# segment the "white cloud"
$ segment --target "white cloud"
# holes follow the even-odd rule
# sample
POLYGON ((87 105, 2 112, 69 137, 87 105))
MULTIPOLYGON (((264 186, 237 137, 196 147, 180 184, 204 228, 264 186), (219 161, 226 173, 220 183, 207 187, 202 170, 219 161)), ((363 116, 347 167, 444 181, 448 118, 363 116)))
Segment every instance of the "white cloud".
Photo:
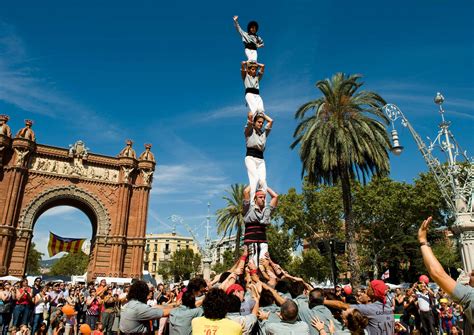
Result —
POLYGON ((0 22, 0 100, 26 111, 54 118, 66 119, 80 125, 81 121, 87 121, 89 130, 105 138, 117 139, 121 138, 119 128, 101 118, 98 114, 86 107, 74 101, 58 90, 52 81, 44 78, 38 69, 34 67, 34 59, 29 59, 27 55, 27 49, 20 36, 17 35, 13 27, 3 22, 0 22), (100 128, 101 132, 95 132, 100 128))

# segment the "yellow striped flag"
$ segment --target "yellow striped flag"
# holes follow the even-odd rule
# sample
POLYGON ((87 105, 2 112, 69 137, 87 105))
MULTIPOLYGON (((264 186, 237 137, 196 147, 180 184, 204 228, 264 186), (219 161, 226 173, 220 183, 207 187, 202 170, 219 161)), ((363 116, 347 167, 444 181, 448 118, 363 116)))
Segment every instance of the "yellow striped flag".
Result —
POLYGON ((78 239, 61 237, 50 232, 50 236, 48 246, 49 258, 63 251, 71 253, 78 253, 81 251, 82 245, 86 239, 78 239))

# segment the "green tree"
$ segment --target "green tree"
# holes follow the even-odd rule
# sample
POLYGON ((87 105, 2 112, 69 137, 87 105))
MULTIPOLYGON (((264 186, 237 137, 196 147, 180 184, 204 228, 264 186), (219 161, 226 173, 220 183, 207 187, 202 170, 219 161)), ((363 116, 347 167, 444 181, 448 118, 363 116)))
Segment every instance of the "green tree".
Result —
MULTIPOLYGON (((402 275, 406 281, 411 281, 417 273, 424 272, 424 266, 422 262, 417 239, 417 232, 420 222, 431 214, 434 218, 438 227, 450 225, 451 219, 447 214, 448 208, 431 174, 420 174, 413 184, 395 181, 385 177, 374 177, 367 185, 354 184, 353 211, 354 220, 359 232, 358 238, 361 251, 362 266, 368 272, 373 272, 373 277, 378 277, 382 266, 390 269, 391 279, 395 283, 402 275)), ((455 265, 459 254, 451 248, 446 248, 446 240, 440 231, 432 230, 433 250, 448 250, 452 253, 452 257, 442 256, 445 261, 442 265, 449 266, 455 265), (436 248, 438 242, 445 247, 436 248)))
POLYGON ((214 271, 217 273, 221 273, 226 271, 231 268, 234 264, 234 255, 232 251, 230 250, 225 250, 223 254, 223 260, 222 264, 221 262, 216 263, 212 269, 214 271))
POLYGON ((236 242, 234 252, 234 258, 237 259, 240 253, 240 240, 242 236, 242 233, 245 227, 243 212, 243 194, 245 186, 242 184, 233 184, 230 190, 227 190, 227 195, 222 198, 226 201, 226 207, 216 210, 217 218, 217 233, 231 236, 235 231, 236 235, 236 242))
POLYGON ((294 257, 288 267, 288 271, 292 274, 302 278, 306 281, 312 281, 312 280, 320 282, 327 279, 331 276, 330 262, 327 258, 322 256, 317 250, 313 249, 309 249, 304 251, 303 251, 302 255, 294 257))
POLYGON ((330 185, 340 182, 343 203, 345 224, 345 234, 348 250, 348 264, 353 280, 353 284, 357 287, 360 283, 360 268, 356 240, 356 231, 352 216, 352 198, 351 181, 357 179, 364 180, 371 175, 386 175, 389 171, 389 164, 388 151, 390 144, 384 123, 389 123, 381 109, 385 104, 384 99, 376 93, 368 91, 358 91, 362 84, 359 80, 362 76, 356 75, 347 76, 342 73, 337 73, 332 78, 319 81, 316 86, 324 96, 304 104, 297 110, 295 117, 301 121, 294 132, 294 141, 290 147, 300 146, 299 153, 302 164, 302 174, 306 174, 311 183, 321 182, 330 185), (308 111, 316 111, 308 116, 308 111))
POLYGON ((186 280, 190 279, 192 274, 197 272, 201 265, 201 257, 199 254, 195 254, 192 249, 182 249, 174 252, 171 257, 170 261, 162 264, 158 270, 158 273, 162 275, 165 280, 169 278, 173 278, 175 282, 186 280))
POLYGON ((269 249, 269 254, 271 255, 271 259, 282 267, 284 268, 290 263, 292 258, 292 254, 295 244, 295 240, 294 235, 289 232, 287 228, 283 227, 273 226, 273 225, 267 227, 266 231, 269 249))
POLYGON ((85 252, 80 251, 79 253, 69 253, 59 259, 51 268, 50 275, 64 275, 68 276, 73 275, 83 275, 87 270, 89 260, 89 256, 84 253, 85 252))
POLYGON ((26 272, 30 275, 33 274, 39 274, 40 270, 40 264, 42 257, 44 254, 38 251, 34 242, 31 242, 27 258, 26 272))
POLYGON ((294 188, 290 188, 287 193, 279 195, 279 204, 276 210, 275 216, 275 220, 285 228, 293 232, 299 245, 302 243, 302 239, 306 239, 310 243, 330 238, 343 238, 342 229, 342 220, 343 214, 341 198, 341 192, 339 187, 333 187, 319 184, 315 185, 308 182, 306 177, 302 189, 302 193, 298 194, 294 188))

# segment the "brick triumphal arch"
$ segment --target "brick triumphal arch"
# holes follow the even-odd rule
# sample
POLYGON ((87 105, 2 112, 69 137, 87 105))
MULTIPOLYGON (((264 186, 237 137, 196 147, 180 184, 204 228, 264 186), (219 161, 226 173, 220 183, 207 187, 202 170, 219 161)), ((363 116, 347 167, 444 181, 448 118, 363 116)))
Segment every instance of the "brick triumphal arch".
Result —
MULTIPOLYGON (((144 152, 137 158, 130 140, 117 157, 112 157, 91 153, 82 141, 78 141, 68 149, 37 144, 31 121, 25 120, 26 125, 13 137, 7 124, 8 118, 5 114, 0 116, 0 274, 23 275, 26 267, 26 258, 33 235, 33 228, 38 217, 47 210, 58 205, 66 205, 75 207, 83 211, 90 219, 93 232, 88 273, 89 278, 100 276, 123 277, 140 277, 142 272, 148 203, 155 163, 154 157, 150 150, 151 145, 146 144, 144 152)), ((74 227, 71 227, 70 237, 74 237, 74 227)))

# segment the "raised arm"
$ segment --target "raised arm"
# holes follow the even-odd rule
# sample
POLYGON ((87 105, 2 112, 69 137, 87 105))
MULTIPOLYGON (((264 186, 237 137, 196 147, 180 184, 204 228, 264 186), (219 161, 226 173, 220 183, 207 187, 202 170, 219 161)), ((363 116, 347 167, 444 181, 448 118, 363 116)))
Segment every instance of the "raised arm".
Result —
POLYGON ((253 129, 253 121, 249 118, 248 117, 246 127, 244 129, 244 133, 245 137, 250 137, 252 135, 253 129))
POLYGON ((269 187, 267 187, 267 191, 268 193, 271 197, 270 206, 275 207, 278 205, 278 194, 269 187))
POLYGON ((262 282, 262 287, 267 290, 271 292, 274 298, 277 305, 280 306, 284 303, 285 303, 286 299, 280 296, 277 291, 265 283, 262 282))
POLYGON ((242 61, 241 64, 241 74, 242 80, 244 80, 247 74, 247 70, 246 67, 247 63, 246 61, 242 61))
POLYGON ((273 119, 268 116, 267 114, 263 114, 263 116, 267 123, 266 128, 268 130, 270 130, 272 127, 273 123, 273 119))
POLYGON ((340 309, 345 310, 349 308, 349 304, 347 304, 341 301, 337 300, 330 300, 324 299, 324 305, 327 306, 340 309))
POLYGON ((428 227, 432 220, 431 216, 425 220, 424 220, 419 229, 418 234, 418 238, 423 259, 426 268, 431 278, 446 292, 450 295, 452 295, 454 291, 456 285, 456 281, 449 276, 445 271, 442 266, 437 259, 428 243, 427 239, 427 235, 428 227))
POLYGON ((250 201, 250 185, 249 185, 244 189, 243 200, 246 201, 250 201))
POLYGON ((243 31, 244 32, 241 28, 238 22, 238 16, 237 15, 233 16, 234 25, 238 33, 242 35, 243 31))

